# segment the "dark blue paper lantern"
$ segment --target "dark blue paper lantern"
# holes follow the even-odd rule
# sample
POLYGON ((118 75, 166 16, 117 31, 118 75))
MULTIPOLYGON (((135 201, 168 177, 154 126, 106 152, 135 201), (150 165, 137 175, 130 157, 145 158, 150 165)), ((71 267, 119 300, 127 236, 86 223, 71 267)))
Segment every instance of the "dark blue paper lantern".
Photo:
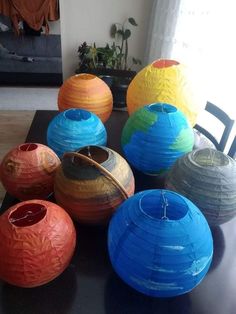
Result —
POLYGON ((186 153, 192 150, 194 139, 193 131, 189 123, 183 113, 175 107, 171 105, 163 103, 156 103, 154 104, 146 105, 131 115, 123 128, 121 141, 123 150, 126 158, 135 168, 142 172, 153 175, 158 175, 166 172, 177 159, 186 153))
POLYGON ((122 279, 133 288, 147 295, 157 297, 168 297, 180 295, 190 291, 199 284, 206 274, 210 266, 213 254, 213 243, 210 229, 206 220, 200 211, 191 201, 177 193, 166 190, 147 190, 136 194, 128 199, 118 208, 109 225, 108 238, 108 246, 111 262, 115 270, 122 279))
POLYGON ((54 150, 60 158, 66 151, 74 151, 84 146, 91 145, 95 145, 106 146, 107 142, 107 133, 105 128, 102 122, 98 116, 88 111, 81 109, 69 109, 63 112, 62 112, 55 117, 50 123, 48 127, 47 134, 47 140, 48 146, 54 150))

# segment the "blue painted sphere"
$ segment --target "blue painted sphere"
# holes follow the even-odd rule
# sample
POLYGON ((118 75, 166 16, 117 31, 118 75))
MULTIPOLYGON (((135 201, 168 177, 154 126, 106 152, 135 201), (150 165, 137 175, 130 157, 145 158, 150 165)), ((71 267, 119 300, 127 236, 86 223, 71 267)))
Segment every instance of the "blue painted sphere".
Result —
POLYGON ((168 297, 180 295, 190 291, 199 284, 206 274, 212 261, 213 251, 213 242, 211 232, 207 222, 200 210, 190 201, 186 198, 174 192, 167 190, 148 190, 138 193, 126 200, 117 210, 110 222, 108 233, 108 246, 110 258, 114 269, 121 278, 129 285, 140 292, 150 296, 159 297, 168 297))
POLYGON ((194 142, 194 137, 192 128, 183 113, 175 107, 171 105, 162 103, 156 103, 154 104, 146 105, 131 115, 124 126, 121 139, 122 148, 127 159, 135 168, 142 172, 152 175, 158 175, 166 172, 179 157, 192 150, 194 142))
POLYGON ((63 154, 68 151, 74 151, 84 146, 91 145, 95 145, 106 146, 107 142, 107 133, 104 125, 98 116, 88 111, 81 109, 69 109, 58 114, 50 123, 47 130, 47 143, 50 148, 54 150, 59 157, 62 157, 63 154))

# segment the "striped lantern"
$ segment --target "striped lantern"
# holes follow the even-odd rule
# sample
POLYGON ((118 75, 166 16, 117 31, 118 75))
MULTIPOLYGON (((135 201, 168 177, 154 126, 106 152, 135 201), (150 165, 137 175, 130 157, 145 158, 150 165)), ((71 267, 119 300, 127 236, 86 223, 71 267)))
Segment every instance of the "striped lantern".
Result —
POLYGON ((128 161, 138 170, 147 174, 154 175, 159 175, 165 173, 176 160, 184 154, 192 150, 194 139, 193 131, 184 115, 175 107, 168 104, 157 103, 142 107, 129 117, 123 129, 122 133, 121 142, 124 153, 128 161))
POLYGON ((81 108, 89 111, 95 114, 104 122, 108 119, 112 111, 113 103, 113 99, 111 91, 107 84, 101 79, 94 75, 82 73, 73 76, 66 80, 60 88, 58 96, 58 105, 60 112, 70 108, 81 108))
POLYGON ((17 204, 9 208, 0 218, 0 278, 5 281, 11 284, 22 287, 34 287, 42 285, 52 280, 62 273, 69 263, 74 252, 76 241, 76 235, 74 226, 72 221, 68 214, 59 206, 50 202, 39 200, 29 200, 17 204))
POLYGON ((170 297, 180 295, 190 291, 199 284, 206 274, 212 261, 213 251, 213 243, 210 229, 206 220, 198 208, 190 201, 186 198, 174 192, 166 190, 148 190, 138 193, 131 197, 122 204, 112 218, 109 225, 108 236, 108 246, 111 262, 114 269, 121 278, 129 285, 140 292, 153 297, 170 297))
POLYGON ((214 149, 208 148, 192 151, 176 161, 168 175, 166 181, 166 186, 168 189, 176 191, 187 197, 199 207, 205 216, 210 225, 219 225, 228 221, 236 216, 236 161, 223 153, 214 149))
POLYGON ((197 83, 193 82, 193 77, 190 77, 189 69, 177 61, 164 59, 160 59, 147 66, 138 73, 131 82, 127 91, 127 104, 129 115, 144 105, 159 102, 168 103, 172 104, 182 111, 188 119, 191 125, 194 126, 196 122, 199 111, 204 108, 206 102, 200 92, 200 87, 197 91, 197 83))
POLYGON ((117 206, 121 204, 124 200, 134 193, 134 178, 131 170, 124 158, 114 151, 108 148, 100 146, 87 146, 79 150, 75 153, 68 153, 63 156, 61 167, 58 168, 55 179, 55 185, 54 190, 57 203, 64 207, 74 219, 82 223, 91 224, 99 224, 106 223, 110 218, 117 206))
POLYGON ((60 165, 60 161, 56 154, 48 147, 42 144, 36 143, 25 143, 14 148, 6 154, 1 163, 0 168, 0 177, 4 187, 8 193, 20 200, 39 199, 45 199, 53 192, 54 176, 56 168, 60 165))
POLYGON ((100 145, 105 146, 107 143, 107 133, 105 128, 103 124, 99 118, 94 114, 88 111, 81 109, 69 109, 57 115, 50 123, 47 130, 47 140, 48 146, 54 150, 60 158, 64 152, 70 151, 74 151, 84 146, 89 145, 100 145))

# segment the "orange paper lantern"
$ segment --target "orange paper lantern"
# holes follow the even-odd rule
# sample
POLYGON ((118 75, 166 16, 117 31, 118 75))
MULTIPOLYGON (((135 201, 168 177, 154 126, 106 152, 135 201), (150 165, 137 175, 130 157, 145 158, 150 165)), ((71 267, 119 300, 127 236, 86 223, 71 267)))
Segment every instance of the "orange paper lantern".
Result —
POLYGON ((114 151, 108 148, 100 146, 87 146, 78 150, 78 153, 68 153, 63 156, 62 163, 56 172, 55 181, 55 186, 54 191, 56 200, 74 219, 87 224, 100 224, 108 222, 112 214, 119 205, 126 199, 134 193, 134 178, 131 169, 125 159, 114 151))
POLYGON ((98 116, 104 122, 108 119, 111 113, 113 105, 113 99, 111 91, 107 84, 101 79, 94 75, 82 73, 82 74, 75 75, 66 80, 60 88, 58 96, 58 105, 60 112, 70 108, 81 108, 92 112, 98 116))
POLYGON ((193 127, 196 123, 197 117, 201 109, 203 109, 206 103, 204 96, 197 87, 197 83, 193 81, 193 74, 190 75, 190 69, 182 64, 173 60, 160 59, 147 66, 138 73, 131 82, 127 91, 127 104, 129 115, 144 105, 155 103, 167 103, 176 107, 181 111, 182 111, 193 127))
POLYGON ((14 148, 5 155, 0 166, 0 177, 3 185, 8 192, 13 196, 21 200, 26 200, 35 198, 40 199, 46 199, 53 191, 53 186, 55 170, 60 165, 60 161, 56 154, 48 147, 42 144, 30 143, 25 143, 14 148))
POLYGON ((68 214, 59 206, 50 202, 39 200, 32 200, 23 202, 17 204, 8 209, 0 218, 0 278, 5 281, 11 284, 22 287, 35 287, 47 283, 61 274, 68 265, 74 252, 76 241, 76 232, 72 221, 68 214))

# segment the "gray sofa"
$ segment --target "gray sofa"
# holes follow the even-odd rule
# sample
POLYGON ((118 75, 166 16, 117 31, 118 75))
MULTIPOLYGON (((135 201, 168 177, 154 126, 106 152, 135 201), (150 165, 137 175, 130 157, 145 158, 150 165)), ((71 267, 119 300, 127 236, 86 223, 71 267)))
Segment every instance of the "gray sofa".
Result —
POLYGON ((42 34, 39 36, 25 36, 27 35, 16 36, 12 31, 0 32, 0 43, 10 51, 14 51, 18 55, 34 58, 34 62, 26 62, 15 60, 0 58, 0 84, 23 85, 55 85, 60 86, 62 83, 62 72, 61 49, 61 40, 60 35, 46 35, 42 34))

